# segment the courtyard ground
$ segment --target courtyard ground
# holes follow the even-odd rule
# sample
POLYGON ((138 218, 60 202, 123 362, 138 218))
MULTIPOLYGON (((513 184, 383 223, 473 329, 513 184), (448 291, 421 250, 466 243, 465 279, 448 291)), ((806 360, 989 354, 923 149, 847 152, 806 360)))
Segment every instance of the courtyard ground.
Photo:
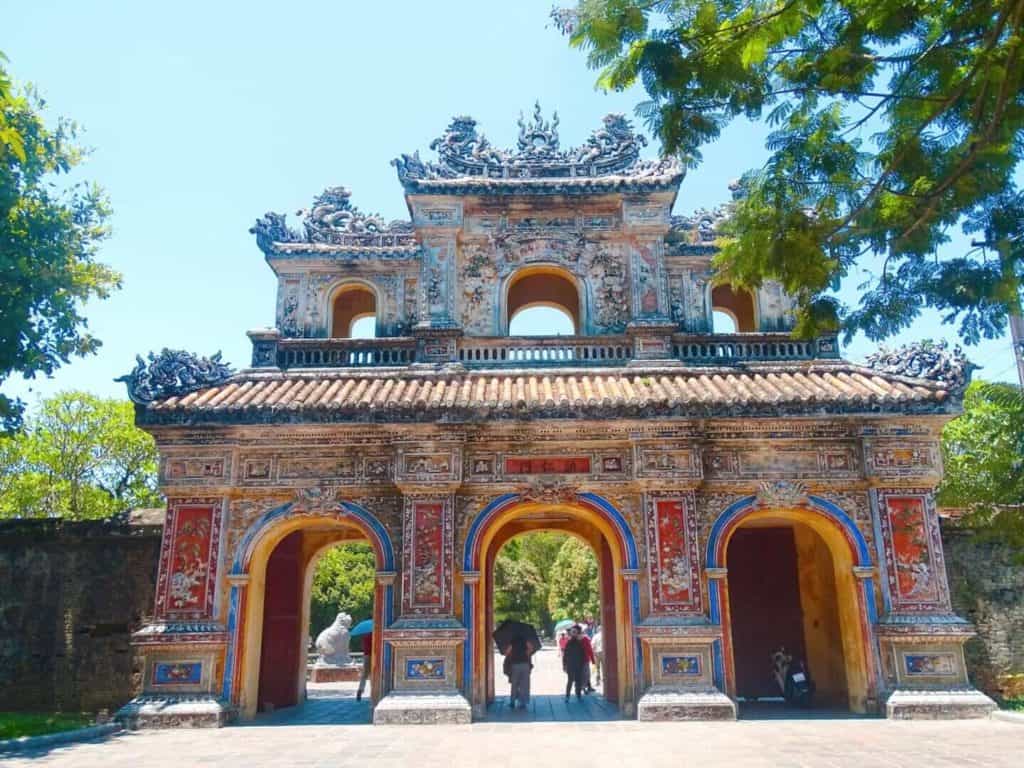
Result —
POLYGON ((997 721, 905 722, 855 718, 759 719, 727 723, 645 723, 618 719, 615 709, 594 693, 583 702, 563 700, 564 684, 556 651, 545 651, 535 660, 533 705, 527 712, 507 710, 507 683, 498 671, 495 700, 487 721, 461 726, 371 726, 369 704, 354 701, 354 684, 309 687, 310 700, 303 706, 262 716, 254 723, 217 730, 148 731, 118 735, 105 742, 67 746, 2 762, 5 767, 130 768, 208 766, 346 768, 353 766, 435 768, 545 766, 669 766, 696 765, 702 768, 761 766, 780 768, 791 766, 878 768, 939 768, 946 766, 1021 767, 1024 763, 1024 726, 997 721))

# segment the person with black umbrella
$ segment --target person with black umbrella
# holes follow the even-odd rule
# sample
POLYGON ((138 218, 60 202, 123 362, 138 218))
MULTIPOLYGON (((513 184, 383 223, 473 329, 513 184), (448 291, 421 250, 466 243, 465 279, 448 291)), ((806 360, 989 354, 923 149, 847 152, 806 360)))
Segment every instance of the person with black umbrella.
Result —
POLYGON ((530 697, 530 679, 532 668, 532 655, 540 648, 540 641, 535 629, 531 625, 520 622, 505 620, 492 635, 500 651, 505 657, 504 669, 509 678, 511 687, 510 706, 515 710, 517 702, 522 709, 528 708, 530 697))
POLYGON ((569 639, 564 648, 562 657, 563 669, 566 673, 567 677, 565 696, 565 702, 569 701, 571 689, 575 686, 577 698, 581 700, 584 686, 584 667, 587 662, 587 653, 584 644, 581 640, 581 628, 578 624, 571 627, 569 633, 569 639))

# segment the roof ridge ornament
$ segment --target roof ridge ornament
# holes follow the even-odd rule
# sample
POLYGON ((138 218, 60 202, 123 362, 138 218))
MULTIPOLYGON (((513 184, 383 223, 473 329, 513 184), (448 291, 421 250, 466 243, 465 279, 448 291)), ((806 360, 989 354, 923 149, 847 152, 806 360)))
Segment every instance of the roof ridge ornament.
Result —
POLYGON ((444 179, 478 178, 499 180, 512 179, 597 178, 611 176, 642 178, 679 174, 681 170, 677 159, 640 160, 640 150, 647 145, 647 139, 633 130, 632 124, 622 113, 605 115, 600 127, 580 146, 564 150, 560 148, 558 131, 559 119, 556 111, 550 121, 545 120, 538 100, 535 104, 532 121, 527 121, 521 112, 518 122, 519 132, 516 151, 495 148, 478 129, 476 121, 470 116, 455 116, 442 135, 431 142, 429 147, 439 155, 436 162, 422 160, 417 152, 392 160, 403 183, 444 179))
POLYGON ((938 381, 954 392, 962 392, 970 382, 973 370, 980 368, 968 359, 959 345, 950 350, 946 341, 933 342, 929 340, 923 340, 892 349, 882 345, 877 352, 866 357, 864 365, 877 372, 914 378, 938 381))
POLYGON ((298 210, 295 215, 303 217, 303 233, 287 227, 285 214, 270 212, 258 219, 249 232, 256 235, 258 246, 267 254, 274 253, 274 243, 315 243, 334 244, 352 247, 392 247, 414 244, 414 232, 411 222, 400 220, 386 222, 380 214, 363 212, 351 203, 351 191, 342 185, 327 188, 314 199, 310 207, 298 210))
POLYGON ((148 354, 148 363, 140 355, 136 355, 136 367, 129 373, 114 380, 126 383, 129 399, 139 405, 147 405, 158 399, 188 394, 205 387, 221 384, 233 375, 233 371, 229 365, 221 362, 221 351, 210 357, 200 357, 187 351, 164 348, 159 355, 148 354))

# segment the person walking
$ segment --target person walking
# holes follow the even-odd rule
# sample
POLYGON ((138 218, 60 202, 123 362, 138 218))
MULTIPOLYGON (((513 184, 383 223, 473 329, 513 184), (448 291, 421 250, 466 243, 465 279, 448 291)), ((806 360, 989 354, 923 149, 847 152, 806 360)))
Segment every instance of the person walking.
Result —
POLYGON ((593 650, 591 638, 583 631, 579 639, 583 646, 584 650, 583 685, 585 693, 589 694, 594 692, 595 690, 591 684, 591 665, 594 661, 595 657, 593 650))
POLYGON ((362 635, 361 643, 363 658, 362 667, 355 700, 360 701, 362 697, 371 669, 373 641, 372 638, 372 632, 362 635))
POLYGON ((596 671, 596 684, 601 686, 602 678, 603 656, 603 630, 598 626, 591 641, 596 671))
POLYGON ((508 666, 508 675, 511 687, 510 708, 515 709, 518 703, 521 708, 527 709, 530 699, 530 680, 532 668, 532 656, 535 650, 532 643, 520 636, 516 636, 505 649, 505 655, 508 666))
POLYGON ((582 700, 582 693, 584 685, 584 666, 586 662, 586 650, 581 638, 581 629, 579 625, 573 625, 570 629, 568 639, 563 650, 562 658, 563 668, 567 676, 565 696, 565 702, 569 701, 571 689, 575 686, 576 695, 578 700, 582 700))

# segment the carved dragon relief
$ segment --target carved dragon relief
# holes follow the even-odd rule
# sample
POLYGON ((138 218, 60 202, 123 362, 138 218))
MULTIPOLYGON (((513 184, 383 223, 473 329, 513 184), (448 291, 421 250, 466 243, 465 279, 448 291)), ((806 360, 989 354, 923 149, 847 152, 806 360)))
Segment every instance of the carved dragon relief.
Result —
POLYGON ((136 404, 145 405, 164 398, 184 395, 205 387, 214 386, 222 383, 232 376, 233 372, 229 365, 221 362, 220 351, 208 358, 200 357, 185 351, 164 348, 159 355, 149 352, 148 362, 139 355, 136 356, 136 366, 133 371, 114 380, 126 383, 129 398, 136 404))
POLYGON ((364 213, 350 202, 351 192, 344 186, 335 186, 326 189, 316 197, 310 207, 297 211, 296 215, 303 218, 303 233, 287 227, 285 214, 269 212, 257 220, 249 232, 256 235, 258 247, 266 253, 275 252, 275 244, 302 243, 316 244, 321 243, 355 247, 368 247, 381 248, 411 246, 415 244, 412 222, 397 220, 388 223, 378 214, 364 213))
POLYGON ((465 177, 510 178, 596 177, 614 175, 641 177, 661 175, 678 172, 678 162, 671 158, 649 161, 640 160, 639 152, 647 143, 644 137, 634 132, 630 121, 620 114, 609 114, 581 147, 562 150, 559 145, 557 112, 549 122, 544 119, 538 102, 535 106, 532 123, 520 116, 518 145, 516 151, 495 148, 477 128, 476 120, 468 116, 455 116, 441 136, 431 142, 430 148, 438 153, 438 162, 423 161, 417 152, 411 155, 403 154, 392 162, 402 180, 447 179, 465 177))

